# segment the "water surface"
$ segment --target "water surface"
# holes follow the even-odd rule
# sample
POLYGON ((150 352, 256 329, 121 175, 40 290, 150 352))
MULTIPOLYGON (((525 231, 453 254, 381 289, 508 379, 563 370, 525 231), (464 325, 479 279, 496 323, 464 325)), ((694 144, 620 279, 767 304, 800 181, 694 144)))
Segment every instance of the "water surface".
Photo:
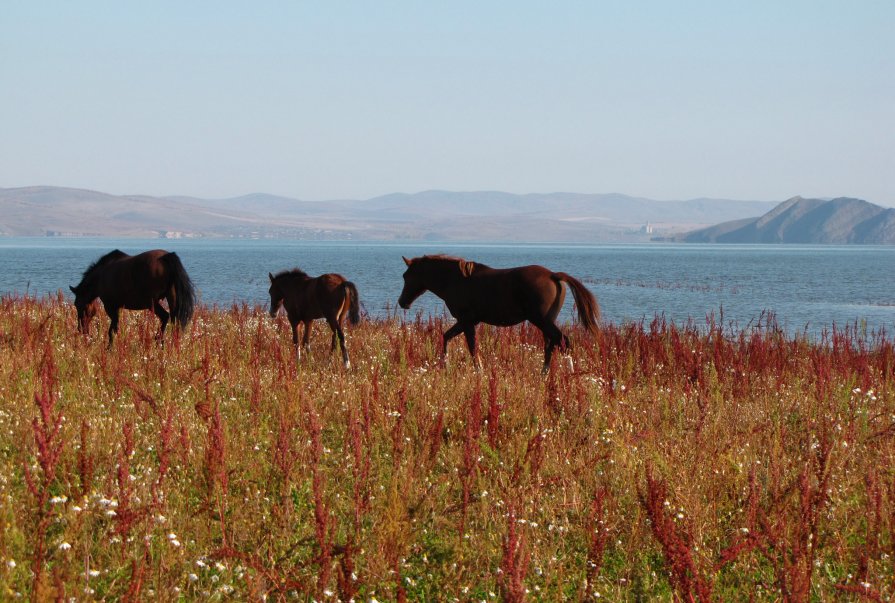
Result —
MULTIPOLYGON (((788 331, 818 334, 826 327, 855 323, 895 333, 895 248, 853 246, 614 245, 490 245, 486 244, 309 242, 278 240, 175 240, 11 238, 0 239, 0 293, 42 295, 62 290, 69 296, 68 285, 76 285, 88 264, 115 247, 130 253, 161 247, 178 253, 197 287, 201 303, 226 307, 234 303, 267 304, 268 273, 299 266, 311 275, 337 271, 356 283, 366 312, 377 318, 394 309, 401 289, 404 266, 400 256, 412 257, 428 253, 449 253, 501 268, 536 263, 581 278, 598 297, 605 319, 615 322, 649 320, 658 314, 680 323, 692 319, 703 322, 708 314, 723 312, 725 323, 745 328, 770 311, 788 331)), ((444 312, 443 303, 428 293, 416 301, 409 315, 444 312)), ((571 299, 567 299, 563 319, 570 319, 571 299)))

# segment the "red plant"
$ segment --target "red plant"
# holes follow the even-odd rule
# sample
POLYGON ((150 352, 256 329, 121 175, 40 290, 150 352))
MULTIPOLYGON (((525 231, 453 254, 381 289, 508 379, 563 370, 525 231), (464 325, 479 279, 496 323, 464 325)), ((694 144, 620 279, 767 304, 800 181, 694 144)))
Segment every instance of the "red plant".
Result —
POLYGON ((93 477, 95 469, 95 459, 89 452, 88 441, 89 425, 86 419, 82 419, 80 427, 80 437, 77 458, 78 456, 78 471, 80 491, 80 496, 85 497, 91 490, 93 483, 93 477))
MULTIPOLYGON (((870 585, 870 561, 879 556, 881 551, 880 538, 884 531, 884 525, 887 518, 884 514, 883 489, 877 469, 873 468, 865 478, 866 504, 865 512, 866 520, 864 540, 856 546, 856 557, 857 569, 854 576, 855 582, 844 581, 834 586, 840 591, 859 595, 869 600, 882 602, 884 598, 882 593, 870 585)), ((895 518, 895 511, 891 512, 895 518)))
POLYGON ((606 525, 606 500, 608 496, 608 488, 602 487, 596 490, 592 498, 585 529, 588 536, 588 551, 586 561, 586 577, 585 592, 590 593, 593 589, 594 582, 602 566, 605 550, 609 535, 609 531, 606 525))
POLYGON ((171 456, 173 449, 174 430, 173 429, 174 413, 173 408, 168 407, 159 433, 158 456, 158 474, 156 479, 151 486, 152 504, 154 508, 160 507, 162 503, 161 496, 163 482, 170 468, 171 456))
POLYGON ((357 549, 352 537, 345 546, 343 553, 339 561, 339 571, 337 575, 337 584, 339 600, 344 601, 350 601, 354 599, 359 591, 355 570, 354 555, 357 549))
POLYGON ((712 601, 712 583, 703 576, 694 557, 694 547, 693 536, 683 521, 675 521, 670 511, 666 508, 667 496, 667 484, 662 480, 654 477, 652 468, 647 466, 645 492, 639 494, 640 500, 648 516, 652 533, 662 548, 671 584, 681 599, 685 601, 699 601, 706 603, 712 601))
POLYGON ((493 449, 497 449, 500 424, 500 418, 501 406, 498 400, 497 371, 496 367, 492 366, 489 381, 488 411, 487 416, 489 446, 493 449))
MULTIPOLYGON (((532 481, 538 482, 541 467, 544 459, 544 448, 543 444, 546 437, 544 433, 540 431, 530 438, 527 444, 525 455, 523 459, 523 465, 527 464, 532 481)), ((516 472, 517 476, 521 468, 517 466, 516 472)))
POLYGON ((34 476, 28 464, 24 463, 24 474, 28 490, 35 499, 35 514, 36 524, 32 533, 33 541, 33 555, 31 567, 33 575, 33 592, 36 594, 44 591, 44 568, 46 561, 46 535, 52 521, 52 513, 48 505, 51 492, 57 478, 57 471, 65 441, 61 433, 63 417, 61 413, 57 413, 55 405, 56 368, 51 349, 47 344, 40 369, 41 383, 41 392, 33 397, 40 415, 32 420, 32 428, 36 449, 36 455, 40 472, 39 476, 34 476))
POLYGON ((115 533, 120 535, 126 541, 134 525, 145 513, 145 509, 134 508, 131 503, 132 491, 130 467, 130 458, 134 452, 133 425, 128 421, 122 426, 122 443, 116 475, 118 506, 115 512, 115 533))
POLYGON ((140 561, 134 560, 131 561, 131 572, 127 590, 123 596, 122 601, 129 602, 135 602, 144 600, 141 594, 145 578, 146 569, 151 559, 150 551, 148 545, 144 547, 144 553, 140 561))
POLYGON ((393 467, 396 471, 400 464, 404 448, 404 432, 403 428, 407 411, 407 389, 406 384, 401 387, 398 397, 394 412, 395 421, 391 432, 392 444, 392 457, 393 467))
POLYGON ((822 429, 806 435, 801 444, 802 452, 806 457, 797 476, 790 482, 784 483, 781 477, 781 469, 772 465, 769 483, 769 503, 757 510, 757 537, 761 545, 757 548, 774 565, 778 586, 785 601, 804 602, 809 600, 815 561, 818 549, 823 545, 819 539, 821 522, 829 503, 830 456, 832 451, 832 440, 827 429, 822 429), (787 504, 792 497, 797 497, 795 510, 787 504))
POLYGON ((216 487, 219 487, 223 495, 227 495, 229 477, 227 465, 227 443, 224 422, 220 412, 219 404, 215 402, 210 413, 206 436, 206 444, 203 469, 206 486, 206 498, 210 503, 216 487))
POLYGON ((530 560, 530 555, 527 548, 524 534, 518 532, 515 506, 510 504, 508 510, 508 523, 507 534, 503 540, 501 570, 498 581, 503 600, 509 603, 521 603, 525 600, 526 590, 524 582, 530 560))
POLYGON ((324 449, 322 441, 322 428, 316 409, 309 405, 306 414, 307 427, 311 440, 312 489, 314 505, 315 536, 318 548, 317 560, 319 567, 317 586, 318 590, 322 592, 328 585, 332 570, 333 546, 333 537, 335 530, 335 524, 327 505, 325 494, 325 480, 321 466, 324 453, 324 449))
POLYGON ((354 517, 354 526, 355 536, 359 538, 362 518, 363 514, 369 511, 370 499, 370 488, 369 479, 371 467, 371 451, 365 451, 364 440, 360 423, 352 408, 348 414, 348 439, 353 457, 353 463, 352 470, 354 482, 353 493, 354 517))
POLYGON ((256 418, 260 416, 261 398, 261 376, 259 354, 257 347, 252 349, 251 372, 251 394, 249 404, 249 410, 252 417, 256 418))
POLYGON ((465 533, 468 509, 471 498, 471 488, 478 468, 480 448, 478 440, 481 432, 482 420, 481 397, 477 387, 473 393, 467 406, 467 410, 464 434, 464 440, 463 459, 459 474, 462 486, 461 518, 459 531, 462 538, 465 533))
POLYGON ((294 467, 298 459, 298 452, 293 448, 294 434, 294 423, 288 410, 281 410, 277 417, 277 434, 272 456, 272 464, 277 470, 276 476, 279 480, 281 496, 287 496, 291 483, 291 479, 294 467))
POLYGON ((438 414, 434 417, 428 430, 428 438, 429 442, 428 451, 428 462, 431 466, 435 461, 441 448, 443 442, 444 424, 444 410, 439 410, 438 414))

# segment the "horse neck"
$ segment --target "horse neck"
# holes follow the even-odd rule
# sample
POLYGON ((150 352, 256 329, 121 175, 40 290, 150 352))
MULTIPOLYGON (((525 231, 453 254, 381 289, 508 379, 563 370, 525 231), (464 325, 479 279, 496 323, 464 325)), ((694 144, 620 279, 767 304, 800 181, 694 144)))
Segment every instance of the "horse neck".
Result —
POLYGON ((312 279, 306 275, 298 275, 294 274, 287 277, 282 288, 283 293, 284 303, 293 300, 299 299, 303 297, 312 279))
POLYGON ((427 275, 427 279, 426 287, 433 293, 443 299, 450 297, 457 291, 457 285, 462 284, 463 278, 456 261, 440 261, 436 263, 434 261, 427 275))
POLYGON ((99 274, 95 272, 82 279, 82 280, 76 288, 80 296, 86 297, 90 301, 99 296, 99 274))

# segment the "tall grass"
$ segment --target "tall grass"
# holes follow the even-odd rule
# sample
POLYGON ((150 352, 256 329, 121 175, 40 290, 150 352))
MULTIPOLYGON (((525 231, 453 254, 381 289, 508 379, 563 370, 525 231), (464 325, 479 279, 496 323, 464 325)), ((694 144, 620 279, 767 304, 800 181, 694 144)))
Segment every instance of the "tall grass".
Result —
POLYGON ((253 307, 199 308, 187 332, 170 332, 162 345, 154 341, 157 319, 144 313, 124 313, 121 334, 107 350, 100 326, 91 339, 77 335, 73 309, 60 298, 0 298, 0 599, 261 600, 561 600, 806 601, 848 597, 878 602, 895 598, 895 352, 890 338, 849 327, 826 333, 819 342, 785 335, 771 321, 742 332, 714 323, 675 325, 662 321, 602 326, 594 337, 572 328, 574 366, 558 357, 548 377, 541 376, 542 339, 532 327, 480 330, 483 371, 474 370, 464 349, 456 347, 444 369, 437 364, 442 320, 417 318, 365 322, 349 332, 355 367, 346 372, 321 338, 297 365, 286 325, 253 307))

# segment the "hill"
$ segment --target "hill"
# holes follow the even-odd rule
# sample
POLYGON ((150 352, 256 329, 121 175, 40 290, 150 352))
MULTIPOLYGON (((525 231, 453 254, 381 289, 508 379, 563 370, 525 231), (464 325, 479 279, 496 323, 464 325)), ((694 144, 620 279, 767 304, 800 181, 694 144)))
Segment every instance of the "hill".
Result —
POLYGON ((828 200, 793 197, 757 218, 730 221, 690 232, 677 239, 686 242, 741 243, 854 244, 895 244, 895 208, 886 208, 858 199, 844 197, 828 200))
POLYGON ((660 201, 617 194, 548 193, 519 195, 495 191, 464 192, 428 191, 411 194, 397 193, 364 200, 340 200, 312 202, 265 194, 256 194, 224 199, 203 199, 183 196, 155 197, 136 195, 119 196, 88 190, 43 186, 0 190, 0 236, 237 237, 323 239, 566 242, 647 241, 653 233, 674 232, 757 214, 773 207, 767 202, 700 199, 680 201, 660 201))

